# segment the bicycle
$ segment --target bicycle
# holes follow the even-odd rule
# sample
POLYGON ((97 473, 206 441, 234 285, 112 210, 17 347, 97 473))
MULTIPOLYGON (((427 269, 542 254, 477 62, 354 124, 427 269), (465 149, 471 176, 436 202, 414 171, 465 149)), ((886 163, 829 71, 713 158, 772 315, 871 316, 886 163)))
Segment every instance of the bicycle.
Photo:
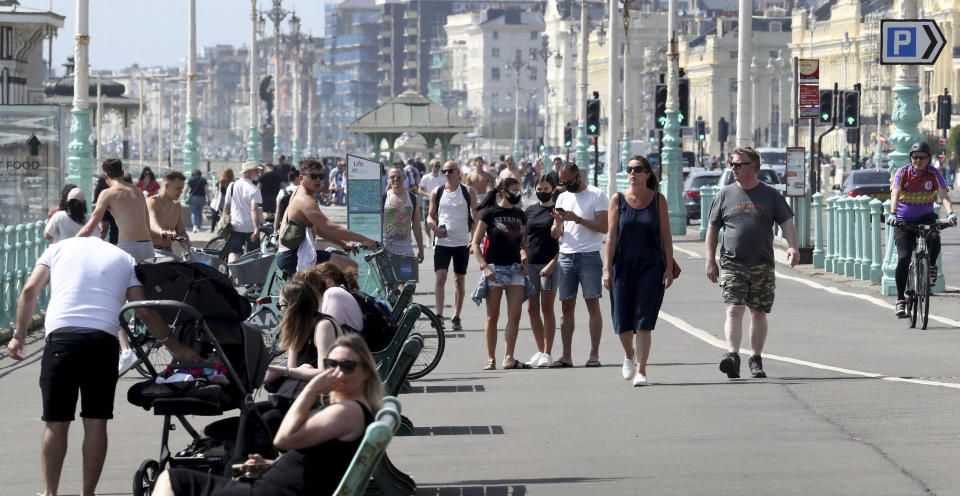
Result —
POLYGON ((419 334, 423 338, 424 344, 408 375, 408 379, 420 379, 436 368, 442 356, 445 346, 444 330, 442 321, 435 313, 425 306, 418 303, 408 303, 415 287, 411 282, 407 281, 402 290, 398 288, 402 282, 397 275, 395 268, 402 259, 390 253, 382 246, 378 246, 378 250, 362 256, 369 268, 359 282, 360 289, 370 295, 384 299, 392 304, 396 316, 400 315, 400 311, 410 305, 416 305, 420 311, 420 315, 411 332, 419 334))
POLYGON ((907 288, 905 292, 906 306, 910 321, 910 328, 915 328, 919 317, 922 330, 927 330, 930 300, 932 294, 930 276, 930 257, 927 248, 927 238, 935 231, 940 231, 953 225, 949 222, 937 221, 933 223, 914 223, 899 221, 892 225, 916 235, 917 241, 911 260, 908 273, 907 288))
MULTIPOLYGON (((204 253, 217 256, 223 260, 227 260, 229 255, 227 243, 229 236, 220 236, 218 235, 207 242, 202 250, 204 253)), ((270 238, 273 234, 273 224, 267 223, 261 226, 259 237, 259 244, 262 250, 265 243, 269 243, 270 238)))

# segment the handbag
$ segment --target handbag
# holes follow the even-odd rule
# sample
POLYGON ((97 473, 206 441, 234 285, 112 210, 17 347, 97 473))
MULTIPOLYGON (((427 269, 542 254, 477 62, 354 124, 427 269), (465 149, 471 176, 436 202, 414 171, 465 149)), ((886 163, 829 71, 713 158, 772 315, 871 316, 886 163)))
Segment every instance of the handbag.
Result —
MULTIPOLYGON (((218 236, 224 237, 228 237, 233 231, 231 220, 231 215, 228 213, 223 213, 217 223, 215 229, 218 236)), ((233 182, 227 190, 225 196, 232 195, 233 182)))
MULTIPOLYGON (((290 209, 288 208, 285 212, 281 223, 285 223, 285 227, 280 236, 280 244, 287 249, 295 251, 298 250, 301 244, 305 240, 306 234, 306 225, 294 219, 288 219, 290 209)), ((299 187, 291 196, 291 201, 299 190, 299 187)))
MULTIPOLYGON (((672 259, 673 264, 672 265, 673 268, 672 273, 673 279, 678 279, 681 273, 681 269, 679 265, 676 261, 675 256, 672 259)), ((660 228, 659 203, 659 199, 662 195, 658 193, 656 198, 654 199, 655 203, 655 214, 657 219, 658 227, 658 233, 660 228)))

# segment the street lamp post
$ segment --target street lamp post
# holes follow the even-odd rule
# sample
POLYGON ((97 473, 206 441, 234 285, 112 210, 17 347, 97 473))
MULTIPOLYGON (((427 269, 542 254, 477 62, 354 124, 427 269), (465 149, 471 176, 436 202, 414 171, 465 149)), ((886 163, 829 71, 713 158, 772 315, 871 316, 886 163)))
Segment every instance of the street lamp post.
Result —
POLYGON ((792 80, 792 76, 787 65, 786 61, 782 56, 782 50, 778 52, 775 62, 777 68, 778 80, 777 86, 778 88, 778 111, 777 116, 778 146, 782 148, 788 146, 787 128, 784 124, 784 115, 790 108, 787 97, 789 93, 789 84, 785 84, 792 80))
POLYGON ((662 169, 666 171, 666 193, 671 233, 675 235, 684 235, 686 231, 686 217, 685 208, 682 202, 682 176, 680 124, 679 97, 679 67, 677 47, 677 0, 669 0, 668 7, 668 46, 666 87, 667 85, 666 116, 666 122, 663 129, 662 169))
POLYGON ((263 17, 257 12, 257 0, 251 0, 251 22, 249 64, 249 130, 247 146, 247 160, 259 160, 261 143, 258 130, 259 121, 258 108, 258 96, 257 92, 258 88, 257 77, 257 40, 258 28, 262 27, 263 17))
MULTIPOLYGON (((618 140, 618 131, 619 119, 622 115, 621 111, 625 102, 621 102, 619 109, 616 96, 620 90, 617 86, 620 82, 620 67, 617 63, 620 53, 621 45, 618 39, 617 18, 619 14, 618 1, 608 1, 608 11, 605 21, 609 22, 608 58, 609 62, 608 79, 608 100, 607 151, 607 194, 612 197, 618 192, 617 183, 617 177, 619 161, 616 156, 618 140)), ((624 10, 627 10, 629 2, 624 2, 624 10)), ((626 67, 624 63, 622 72, 626 75, 626 67)), ((599 164, 595 164, 598 169, 599 164)))
POLYGON ((759 75, 759 65, 758 67, 756 56, 753 56, 750 67, 751 73, 751 123, 750 128, 753 146, 757 146, 756 143, 760 141, 759 130, 758 108, 757 101, 757 85, 752 83, 756 80, 759 75))
POLYGON ((522 59, 521 50, 517 49, 515 52, 515 57, 513 61, 507 65, 507 68, 513 70, 515 74, 515 93, 514 106, 515 110, 513 140, 513 157, 515 163, 519 163, 520 157, 519 143, 518 139, 519 131, 519 107, 520 99, 519 95, 520 71, 525 65, 522 59))
POLYGON ((767 127, 768 135, 767 143, 772 147, 776 141, 777 146, 781 146, 778 141, 779 135, 778 130, 774 127, 779 121, 779 112, 773 89, 777 87, 779 97, 779 78, 778 69, 774 58, 771 55, 768 59, 767 71, 770 78, 770 108, 768 114, 769 121, 767 127))
POLYGON ((195 91, 196 85, 196 0, 189 0, 189 19, 186 91, 186 119, 184 132, 185 138, 183 145, 183 172, 189 176, 198 165, 199 157, 197 147, 198 123, 196 114, 197 106, 195 91))
MULTIPOLYGON (((852 44, 849 37, 848 32, 844 32, 843 40, 841 42, 840 46, 843 59, 843 70, 841 92, 845 92, 847 87, 847 68, 848 58, 851 50, 852 44)), ((841 173, 838 179, 841 185, 847 174, 848 168, 848 147, 845 133, 841 133, 842 146, 841 163, 841 173)), ((842 108, 838 108, 835 113, 840 114, 842 108)), ((842 105, 843 99, 837 99, 838 103, 842 105)), ((841 130, 844 130, 842 122, 841 124, 841 130)))
POLYGON ((293 137, 292 164, 299 165, 301 153, 300 147, 301 119, 300 115, 301 103, 300 72, 300 58, 301 26, 300 19, 294 12, 289 20, 290 30, 290 40, 293 46, 294 51, 293 72, 293 88, 292 93, 293 101, 292 105, 293 117, 293 137))
MULTIPOLYGON (((630 135, 630 129, 632 122, 630 112, 630 99, 628 94, 629 88, 630 63, 631 43, 629 35, 630 22, 629 9, 630 2, 624 2, 624 6, 622 14, 623 18, 624 36, 623 69, 622 98, 622 120, 621 124, 622 128, 621 147, 621 163, 624 169, 628 164, 631 156, 630 135)), ((616 182, 611 173, 611 179, 607 179, 616 182)), ((608 151, 608 156, 612 156, 610 151, 608 151)))
POLYGON ((67 181, 78 185, 84 192, 87 198, 93 198, 93 168, 92 147, 88 140, 91 134, 90 115, 88 96, 89 92, 88 73, 88 61, 89 39, 88 32, 89 0, 76 0, 75 68, 74 73, 74 93, 71 112, 71 124, 70 129, 71 141, 68 147, 68 172, 67 181))
POLYGON ((580 2, 581 15, 579 28, 581 36, 579 50, 579 64, 577 106, 577 129, 576 162, 581 169, 585 169, 588 163, 587 140, 585 123, 586 119, 587 77, 587 66, 589 27, 588 2, 580 2))
POLYGON ((278 163, 282 150, 282 143, 280 137, 280 132, 281 128, 280 123, 280 78, 282 70, 282 60, 280 48, 280 24, 290 12, 282 9, 282 0, 273 0, 273 7, 266 12, 269 19, 273 22, 274 28, 274 55, 275 59, 274 94, 274 121, 275 125, 274 136, 273 159, 274 163, 278 163))
POLYGON ((316 155, 314 144, 314 103, 315 85, 314 68, 315 64, 316 48, 314 38, 310 35, 306 47, 307 74, 308 78, 307 113, 307 147, 306 154, 311 157, 316 155))

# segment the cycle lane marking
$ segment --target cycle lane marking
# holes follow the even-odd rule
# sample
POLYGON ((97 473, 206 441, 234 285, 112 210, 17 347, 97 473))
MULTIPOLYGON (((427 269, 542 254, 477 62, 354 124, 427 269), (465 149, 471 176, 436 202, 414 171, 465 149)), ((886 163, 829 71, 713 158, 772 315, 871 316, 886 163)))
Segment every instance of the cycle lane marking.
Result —
MULTIPOLYGON (((822 370, 831 371, 844 374, 894 382, 901 382, 927 386, 936 386, 956 389, 960 389, 960 384, 909 378, 890 376, 884 374, 862 371, 813 362, 781 355, 763 353, 763 358, 822 370)), ((702 341, 707 344, 726 351, 727 347, 726 342, 676 316, 661 311, 659 316, 678 329, 702 341)))

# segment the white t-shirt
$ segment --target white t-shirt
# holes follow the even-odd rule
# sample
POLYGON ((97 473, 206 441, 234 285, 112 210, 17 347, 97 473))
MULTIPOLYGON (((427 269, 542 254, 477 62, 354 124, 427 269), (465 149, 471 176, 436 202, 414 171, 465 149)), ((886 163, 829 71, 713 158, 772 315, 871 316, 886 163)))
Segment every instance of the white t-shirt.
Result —
POLYGON ((363 331, 363 314, 361 309, 355 298, 346 290, 339 286, 334 286, 327 289, 322 296, 321 312, 330 315, 340 323, 351 327, 355 330, 359 331, 363 331))
MULTIPOLYGON (((462 192, 463 187, 459 186, 452 192, 445 189, 441 191, 441 196, 438 200, 438 225, 446 226, 447 236, 442 238, 437 238, 436 244, 440 246, 453 247, 462 247, 470 244, 469 217, 469 198, 464 198, 462 192)), ((466 186, 467 195, 472 188, 466 186)))
MULTIPOLYGON (((431 174, 426 174, 421 178, 419 186, 425 190, 428 195, 432 194, 438 187, 445 183, 445 176, 441 173, 440 175, 434 176, 431 174)), ((427 199, 429 200, 429 196, 427 199)))
MULTIPOLYGON (((608 209, 608 199, 605 193, 595 186, 588 185, 586 189, 578 193, 564 192, 557 197, 555 208, 561 208, 587 220, 597 220, 599 211, 604 216, 608 209)), ((572 221, 565 221, 563 228, 563 234, 560 239, 560 253, 566 254, 585 253, 599 251, 601 247, 604 234, 587 228, 572 221)))
MULTIPOLYGON (((276 203, 278 206, 284 195, 288 194, 292 195, 298 186, 293 184, 291 184, 283 188, 281 188, 276 197, 276 203)), ((275 221, 279 223, 279 219, 275 221)))
POLYGON ((116 336, 119 329, 118 320, 119 311, 126 300, 126 292, 128 288, 142 285, 135 275, 135 259, 119 248, 96 237, 71 237, 48 247, 39 258, 36 264, 47 266, 50 270, 51 295, 45 320, 46 335, 60 328, 71 326, 98 329, 116 336))
MULTIPOLYGON (((84 226, 73 221, 65 211, 57 211, 47 222, 45 228, 45 233, 51 235, 53 244, 68 238, 75 237, 77 232, 84 226)), ((99 236, 99 226, 96 226, 96 232, 92 235, 99 236)), ((84 215, 84 222, 89 219, 89 215, 84 215)))
POLYGON ((226 199, 225 205, 230 205, 231 224, 232 224, 234 231, 241 233, 252 233, 256 228, 258 224, 252 217, 251 210, 252 203, 262 204, 262 197, 260 189, 247 178, 242 178, 233 183, 232 189, 226 199))

